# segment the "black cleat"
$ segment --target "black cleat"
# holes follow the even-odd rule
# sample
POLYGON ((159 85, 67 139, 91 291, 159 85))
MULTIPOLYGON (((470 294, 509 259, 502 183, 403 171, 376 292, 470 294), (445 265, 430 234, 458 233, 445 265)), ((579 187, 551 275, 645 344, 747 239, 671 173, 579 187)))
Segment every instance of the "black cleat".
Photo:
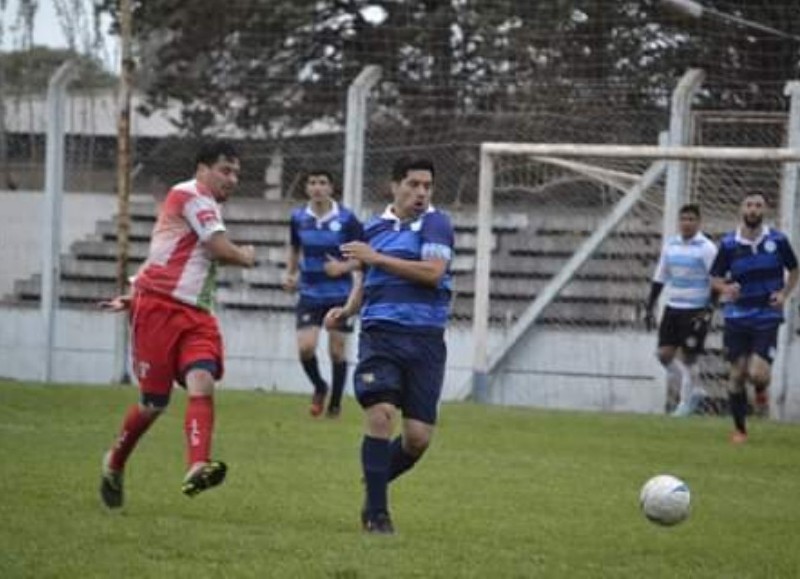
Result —
POLYGON ((198 465, 191 468, 185 478, 180 491, 187 496, 192 497, 204 491, 219 485, 224 481, 227 471, 227 466, 224 462, 213 461, 208 463, 198 465))
POLYGON ((379 535, 394 535, 395 533, 394 527, 388 512, 380 512, 370 515, 366 510, 362 510, 361 517, 362 527, 365 533, 379 535))
POLYGON ((101 472, 100 496, 105 506, 110 509, 117 509, 122 507, 123 503, 123 471, 115 471, 110 468, 109 463, 110 453, 106 453, 103 458, 101 472))
POLYGON ((341 414, 341 406, 329 406, 326 413, 327 418, 332 419, 338 419, 341 414))

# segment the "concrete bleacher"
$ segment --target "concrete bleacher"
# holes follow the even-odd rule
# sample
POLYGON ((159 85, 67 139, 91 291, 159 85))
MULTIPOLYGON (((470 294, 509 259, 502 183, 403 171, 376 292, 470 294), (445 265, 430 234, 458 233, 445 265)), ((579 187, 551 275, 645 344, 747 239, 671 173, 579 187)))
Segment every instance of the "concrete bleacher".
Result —
MULTIPOLYGON (((262 266, 256 269, 220 268, 218 275, 218 305, 223 308, 262 311, 291 311, 297 297, 282 291, 280 283, 282 271, 285 266, 285 243, 288 237, 289 215, 293 203, 238 198, 226 204, 224 211, 226 225, 233 241, 255 245, 262 266)), ((63 304, 75 307, 92 305, 116 292, 117 227, 116 220, 98 222, 93 234, 72 244, 61 260, 60 298, 63 304)), ((451 268, 459 286, 463 288, 474 273, 477 232, 476 215, 466 212, 451 212, 455 231, 456 256, 451 268)), ((156 202, 137 202, 130 205, 129 256, 130 270, 134 271, 146 257, 157 210, 156 202)), ((524 213, 498 213, 493 229, 492 248, 498 252, 502 239, 518 234, 526 229, 528 218, 524 213)), ((40 300, 41 276, 35 275, 16 282, 13 299, 17 303, 31 303, 40 300)), ((458 311, 467 311, 471 306, 471 297, 465 294, 456 301, 470 301, 469 308, 461 303, 458 311)))
MULTIPOLYGON (((517 318, 592 232, 602 215, 545 211, 535 208, 500 208, 496 210, 492 231, 492 270, 490 315, 493 322, 508 324, 517 318)), ((627 219, 620 228, 604 242, 542 315, 541 323, 580 327, 629 327, 639 322, 641 304, 648 291, 649 282, 661 245, 660 224, 627 219)), ((223 308, 271 312, 291 312, 296 297, 282 292, 280 282, 284 261, 291 203, 250 199, 234 199, 225 206, 225 222, 235 242, 255 244, 262 265, 258 269, 220 268, 218 276, 218 305, 223 308)), ((92 235, 72 244, 67 255, 62 256, 60 289, 62 303, 72 306, 90 305, 115 293, 117 246, 117 230, 115 220, 99 222, 92 235)), ((451 268, 454 279, 453 320, 468 323, 472 320, 474 293, 477 218, 474 208, 451 212, 456 234, 456 256, 451 268)), ((156 202, 134 202, 130 208, 131 219, 129 256, 131 272, 144 260, 157 211, 156 202)), ((18 302, 38 302, 41 284, 39 275, 16 282, 13 299, 18 302)))

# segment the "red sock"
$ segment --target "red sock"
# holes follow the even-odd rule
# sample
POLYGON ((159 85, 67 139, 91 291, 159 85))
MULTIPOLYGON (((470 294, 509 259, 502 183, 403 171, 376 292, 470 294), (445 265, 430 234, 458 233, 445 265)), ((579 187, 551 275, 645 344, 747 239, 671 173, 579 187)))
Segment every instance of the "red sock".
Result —
POLYGON ((144 412, 138 404, 130 406, 124 419, 123 425, 117 440, 112 448, 109 462, 109 466, 115 470, 123 470, 130 454, 133 450, 141 436, 148 430, 150 426, 157 418, 158 414, 144 412))
POLYGON ((187 448, 187 457, 189 466, 199 462, 209 462, 214 422, 214 405, 212 396, 195 396, 189 397, 186 411, 184 428, 186 436, 187 448))

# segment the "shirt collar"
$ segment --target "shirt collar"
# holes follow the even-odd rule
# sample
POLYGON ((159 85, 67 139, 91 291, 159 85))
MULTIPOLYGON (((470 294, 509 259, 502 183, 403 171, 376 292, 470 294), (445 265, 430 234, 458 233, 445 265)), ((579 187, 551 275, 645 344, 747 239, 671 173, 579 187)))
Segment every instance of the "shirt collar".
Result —
POLYGON ((741 227, 736 228, 735 238, 736 242, 740 244, 753 246, 753 247, 757 246, 766 238, 770 231, 769 227, 763 224, 761 230, 757 237, 753 240, 745 238, 742 234, 741 227))
POLYGON ((702 241, 703 235, 702 231, 698 231, 694 236, 688 239, 684 239, 682 235, 679 234, 676 236, 678 241, 683 244, 687 244, 689 245, 697 243, 702 241))
MULTIPOLYGON (((403 221, 395 214, 393 209, 393 205, 389 203, 382 214, 381 219, 393 221, 399 223, 403 221)), ((429 206, 423 215, 435 211, 434 205, 429 205, 429 206)), ((421 215, 413 220, 414 222, 421 217, 421 215)))
POLYGON ((305 208, 305 213, 310 216, 314 218, 317 223, 323 223, 332 219, 338 216, 340 211, 338 203, 334 200, 331 200, 332 204, 331 208, 326 214, 321 217, 317 217, 311 208, 311 203, 307 204, 305 208))

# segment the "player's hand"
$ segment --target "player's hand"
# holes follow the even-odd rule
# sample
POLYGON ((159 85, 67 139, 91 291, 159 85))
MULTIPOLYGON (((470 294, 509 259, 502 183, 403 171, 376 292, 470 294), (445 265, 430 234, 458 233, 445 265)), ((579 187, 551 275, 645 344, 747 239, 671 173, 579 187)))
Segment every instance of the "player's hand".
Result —
POLYGON ((374 265, 380 254, 373 249, 369 244, 358 241, 354 241, 343 244, 340 248, 341 253, 345 259, 354 259, 368 265, 374 265))
POLYGON ((342 322, 349 317, 344 307, 334 307, 328 310, 323 320, 323 324, 327 330, 334 330, 340 327, 342 322))
POLYGON ((255 248, 253 245, 245 245, 240 247, 241 252, 244 266, 250 268, 255 267, 257 263, 255 248))
POLYGON ((786 296, 783 290, 779 290, 771 294, 769 302, 770 306, 776 309, 782 309, 784 304, 786 300, 786 296))
POLYGON ((113 312, 119 312, 127 310, 130 308, 132 299, 130 295, 120 295, 122 296, 117 296, 109 300, 105 300, 98 303, 98 307, 106 311, 113 312))
POLYGON ((297 272, 291 273, 287 271, 283 274, 282 279, 282 286, 283 290, 292 293, 296 291, 298 286, 298 276, 297 272))
POLYGON ((643 320, 644 320, 645 327, 648 332, 653 331, 657 326, 655 316, 652 308, 646 308, 644 312, 643 320))
POLYGON ((726 301, 730 302, 734 302, 738 300, 740 296, 741 287, 739 283, 733 282, 725 285, 721 293, 722 298, 726 301))
POLYGON ((335 257, 329 254, 326 254, 326 260, 323 267, 324 271, 328 277, 337 278, 342 276, 348 272, 349 266, 347 263, 339 260, 335 257))

